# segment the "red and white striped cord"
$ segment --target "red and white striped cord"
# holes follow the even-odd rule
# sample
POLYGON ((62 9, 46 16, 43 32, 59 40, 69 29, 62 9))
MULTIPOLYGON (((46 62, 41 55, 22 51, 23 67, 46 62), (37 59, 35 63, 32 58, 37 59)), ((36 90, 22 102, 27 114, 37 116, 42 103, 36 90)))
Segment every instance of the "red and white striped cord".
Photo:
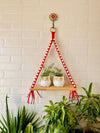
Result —
MULTIPOLYGON (((60 52, 56 43, 55 40, 53 40, 54 44, 55 47, 59 57, 64 68, 67 75, 69 79, 69 80, 74 88, 76 88, 76 85, 73 79, 72 78, 72 77, 66 65, 67 64, 65 64, 60 52)), ((69 100, 72 99, 76 98, 74 97, 76 96, 78 102, 79 102, 79 98, 77 92, 75 91, 70 91, 69 96, 69 100)))
POLYGON ((67 75, 69 79, 69 80, 73 86, 75 89, 76 87, 76 85, 72 78, 72 77, 66 65, 65 64, 60 52, 56 43, 54 39, 54 45, 58 54, 59 57, 64 68, 67 75))
POLYGON ((46 59, 50 50, 52 43, 52 39, 48 47, 43 59, 40 67, 37 73, 35 78, 34 79, 33 84, 32 82, 31 88, 34 88, 40 73, 42 69, 46 59))
MULTIPOLYGON (((50 50, 52 43, 52 39, 48 47, 43 59, 40 67, 37 73, 31 86, 31 88, 34 88, 38 79, 40 73, 42 69, 46 59, 50 50)), ((29 103, 31 97, 31 105, 33 103, 34 105, 35 101, 35 95, 34 90, 32 91, 30 91, 27 97, 28 97, 27 103, 29 104, 29 103)), ((37 93, 40 97, 41 99, 41 96, 39 92, 37 91, 36 90, 37 93)))

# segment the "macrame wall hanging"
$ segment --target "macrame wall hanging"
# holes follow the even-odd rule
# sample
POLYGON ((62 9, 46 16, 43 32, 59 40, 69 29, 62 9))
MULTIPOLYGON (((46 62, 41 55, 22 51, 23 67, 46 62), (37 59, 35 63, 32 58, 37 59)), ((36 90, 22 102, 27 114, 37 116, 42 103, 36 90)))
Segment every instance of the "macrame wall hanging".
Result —
POLYGON ((69 100, 76 98, 77 100, 78 101, 79 101, 79 97, 78 97, 76 85, 73 79, 72 78, 72 77, 68 69, 68 68, 65 63, 62 57, 57 45, 55 40, 55 36, 56 28, 54 26, 54 21, 56 21, 57 17, 55 13, 51 13, 49 17, 50 19, 53 23, 53 25, 50 29, 52 37, 46 52, 42 61, 41 66, 40 66, 38 71, 31 86, 30 91, 28 95, 28 98, 27 103, 29 103, 34 104, 35 102, 35 92, 33 91, 36 91, 40 98, 42 97, 38 91, 40 90, 41 91, 50 90, 54 91, 55 89, 55 91, 60 90, 66 90, 70 91, 69 96, 69 100), (47 87, 49 88, 44 87, 40 87, 38 86, 37 88, 36 83, 38 78, 40 74, 46 59, 49 53, 50 49, 52 45, 54 45, 57 52, 60 60, 63 66, 69 80, 71 84, 71 88, 70 85, 68 85, 64 87, 59 87, 61 88, 57 87, 56 88, 54 87, 47 87))

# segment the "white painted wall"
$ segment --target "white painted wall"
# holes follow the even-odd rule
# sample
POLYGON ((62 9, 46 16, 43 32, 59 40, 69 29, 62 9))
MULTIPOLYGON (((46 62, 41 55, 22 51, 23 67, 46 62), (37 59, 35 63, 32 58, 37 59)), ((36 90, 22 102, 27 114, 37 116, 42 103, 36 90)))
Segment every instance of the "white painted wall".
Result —
MULTIPOLYGON (((27 105, 27 96, 29 89, 43 57, 45 51, 48 46, 49 42, 51 38, 50 32, 49 30, 52 24, 49 19, 49 14, 53 12, 58 13, 58 21, 54 22, 57 29, 56 38, 59 47, 63 57, 71 73, 73 78, 78 86, 80 86, 78 90, 79 94, 83 93, 81 86, 87 87, 92 80, 93 84, 93 92, 100 93, 100 32, 100 0, 0 0, 0 113, 4 114, 5 108, 5 95, 8 94, 10 98, 9 99, 9 107, 16 112, 18 106, 25 105, 31 110, 38 111, 39 116, 42 113, 43 107, 50 99, 54 101, 59 101, 64 94, 68 96, 68 92, 62 91, 58 92, 52 91, 48 92, 46 91, 40 92, 43 97, 41 100, 36 94, 36 101, 35 105, 27 105)), ((50 64, 55 61, 60 66, 55 49, 52 48, 51 53, 47 60, 46 64, 50 64)))

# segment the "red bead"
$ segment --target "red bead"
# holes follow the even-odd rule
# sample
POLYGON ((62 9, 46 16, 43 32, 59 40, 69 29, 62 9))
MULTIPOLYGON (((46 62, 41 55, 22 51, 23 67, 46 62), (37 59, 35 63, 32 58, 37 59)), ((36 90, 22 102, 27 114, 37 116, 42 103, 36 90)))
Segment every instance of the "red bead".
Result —
POLYGON ((37 80, 37 77, 34 79, 37 80))
POLYGON ((75 89, 76 87, 75 83, 74 85, 73 85, 75 89))
POLYGON ((38 77, 38 74, 36 74, 36 77, 38 77))
POLYGON ((43 63, 41 65, 43 68, 43 63))
POLYGON ((44 64, 44 61, 41 62, 44 64))
POLYGON ((59 49, 57 48, 56 48, 57 50, 59 49))
POLYGON ((58 49, 57 51, 60 56, 60 53, 58 49))
POLYGON ((37 73, 39 76, 40 71, 39 73, 39 69, 37 73))

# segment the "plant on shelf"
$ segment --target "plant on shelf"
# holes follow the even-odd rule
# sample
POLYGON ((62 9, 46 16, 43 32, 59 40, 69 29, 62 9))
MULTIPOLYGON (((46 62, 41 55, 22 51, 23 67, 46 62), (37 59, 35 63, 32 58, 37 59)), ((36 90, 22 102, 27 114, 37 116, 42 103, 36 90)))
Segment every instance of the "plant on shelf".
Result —
POLYGON ((60 69, 56 67, 55 66, 53 72, 52 70, 52 75, 60 77, 64 76, 63 75, 63 73, 61 73, 61 69, 60 69))
POLYGON ((51 73, 53 65, 55 64, 53 62, 51 65, 47 67, 43 66, 43 73, 41 74, 41 78, 40 85, 43 86, 47 86, 47 87, 51 85, 50 73, 51 73))
POLYGON ((62 70, 56 67, 55 66, 53 71, 52 72, 53 77, 54 75, 53 80, 54 87, 55 86, 60 87, 64 86, 64 77, 62 72, 60 71, 62 70))
POLYGON ((54 63, 53 63, 47 67, 43 66, 43 73, 40 75, 43 77, 49 76, 52 70, 52 68, 54 65, 54 63))
POLYGON ((8 104, 7 100, 8 98, 6 95, 6 120, 2 114, 2 120, 3 118, 2 122, 0 119, 0 125, 1 123, 0 127, 1 133, 24 133, 28 124, 31 123, 32 125, 32 127, 36 133, 37 130, 38 132, 40 128, 41 128, 39 120, 39 118, 36 119, 35 116, 36 118, 36 113, 32 112, 33 113, 29 113, 25 108, 25 106, 23 106, 23 109, 18 109, 17 116, 15 116, 9 112, 8 104))
POLYGON ((74 128, 78 123, 78 122, 72 109, 72 107, 69 100, 68 102, 67 100, 64 95, 63 98, 61 102, 52 103, 54 102, 50 101, 48 102, 50 102, 50 106, 46 105, 45 104, 46 109, 43 111, 46 113, 43 118, 45 121, 44 129, 42 129, 43 131, 43 133, 72 133, 74 132, 74 128))
POLYGON ((80 95, 80 100, 78 104, 77 103, 78 107, 78 110, 76 110, 80 112, 78 116, 80 119, 84 119, 87 123, 87 125, 88 129, 90 125, 91 127, 92 123, 96 123, 97 121, 97 117, 99 117, 100 115, 100 95, 90 93, 92 92, 92 83, 90 83, 88 90, 86 88, 82 87, 86 94, 87 95, 80 95))

